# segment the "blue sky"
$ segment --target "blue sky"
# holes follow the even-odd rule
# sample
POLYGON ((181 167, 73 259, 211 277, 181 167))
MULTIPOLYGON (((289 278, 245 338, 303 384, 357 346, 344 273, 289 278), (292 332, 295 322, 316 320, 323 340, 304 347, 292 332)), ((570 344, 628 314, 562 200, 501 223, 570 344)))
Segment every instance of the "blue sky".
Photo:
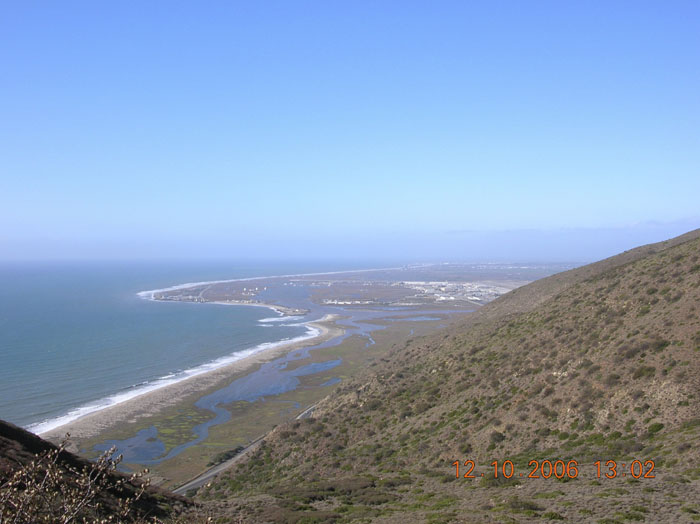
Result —
POLYGON ((574 260, 595 258, 700 226, 700 2, 534 1, 526 2, 327 2, 6 2, 0 22, 0 259, 107 258, 320 258, 574 260))

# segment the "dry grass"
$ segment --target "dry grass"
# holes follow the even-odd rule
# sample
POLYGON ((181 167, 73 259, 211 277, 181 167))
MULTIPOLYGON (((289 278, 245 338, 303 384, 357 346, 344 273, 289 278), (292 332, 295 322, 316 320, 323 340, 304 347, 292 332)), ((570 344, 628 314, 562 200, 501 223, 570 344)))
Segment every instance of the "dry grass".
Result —
POLYGON ((479 522, 501 521, 511 512, 517 520, 627 520, 641 517, 655 522, 688 520, 682 501, 700 498, 700 449, 682 445, 700 438, 698 395, 700 336, 700 243, 697 232, 682 239, 648 247, 528 285, 498 299, 458 327, 408 342, 362 375, 343 385, 315 411, 315 418, 281 426, 256 453, 199 495, 214 508, 223 500, 235 504, 248 521, 368 520, 384 522, 458 520, 467 513, 479 522), (582 465, 581 478, 571 481, 487 478, 490 461, 510 459, 524 473, 531 459, 577 459, 582 465), (593 461, 613 459, 629 463, 633 458, 656 460, 656 478, 630 483, 624 478, 596 481, 593 461), (486 472, 485 481, 454 480, 453 460, 475 460, 478 473, 486 472), (318 490, 351 477, 371 482, 372 497, 361 491, 318 490), (538 492, 563 491, 562 497, 530 501, 538 492), (651 503, 647 513, 614 508, 651 503), (524 504, 507 503, 515 495, 524 504), (654 504, 665 509, 655 513, 654 504))

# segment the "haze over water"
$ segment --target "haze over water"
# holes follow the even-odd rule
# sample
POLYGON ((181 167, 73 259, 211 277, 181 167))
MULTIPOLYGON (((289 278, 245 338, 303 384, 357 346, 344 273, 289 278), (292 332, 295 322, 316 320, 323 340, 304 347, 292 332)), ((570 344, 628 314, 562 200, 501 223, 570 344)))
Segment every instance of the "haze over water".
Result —
POLYGON ((279 322, 264 324, 258 321, 276 315, 267 308, 205 304, 154 302, 138 298, 136 292, 189 282, 350 269, 339 265, 303 264, 145 263, 94 263, 66 263, 0 264, 0 418, 39 431, 48 429, 45 421, 68 420, 76 415, 76 409, 92 410, 110 403, 116 394, 123 398, 163 377, 172 380, 181 372, 261 344, 304 335, 308 330, 302 325, 285 325, 279 322))

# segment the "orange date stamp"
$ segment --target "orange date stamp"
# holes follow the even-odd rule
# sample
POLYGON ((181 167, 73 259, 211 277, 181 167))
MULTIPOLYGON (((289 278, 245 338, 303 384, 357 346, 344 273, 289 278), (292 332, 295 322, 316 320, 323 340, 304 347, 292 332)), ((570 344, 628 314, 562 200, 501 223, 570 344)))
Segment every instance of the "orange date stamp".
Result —
MULTIPOLYGON (((479 477, 503 478, 507 479, 514 478, 538 478, 573 479, 578 478, 580 465, 577 460, 529 460, 527 471, 517 472, 514 463, 510 460, 494 461, 490 464, 491 468, 488 473, 475 474, 476 463, 472 460, 461 461, 455 460, 452 464, 455 468, 455 477, 460 478, 473 479, 479 477)), ((656 463, 652 460, 639 460, 635 459, 628 463, 614 460, 598 461, 591 464, 596 467, 596 477, 612 479, 620 477, 630 477, 636 479, 650 479, 655 478, 654 469, 656 463)))

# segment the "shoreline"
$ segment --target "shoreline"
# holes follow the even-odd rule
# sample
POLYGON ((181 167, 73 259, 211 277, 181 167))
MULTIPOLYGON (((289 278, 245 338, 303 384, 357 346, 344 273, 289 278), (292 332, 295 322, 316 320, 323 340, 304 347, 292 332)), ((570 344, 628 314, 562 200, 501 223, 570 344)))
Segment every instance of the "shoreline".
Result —
MULTIPOLYGON (((152 294, 163 290, 154 290, 152 291, 142 292, 136 293, 141 299, 153 302, 186 303, 211 304, 230 306, 242 306, 263 307, 274 311, 282 316, 301 316, 309 313, 309 310, 305 309, 294 308, 277 304, 254 301, 234 300, 236 299, 209 301, 211 300, 180 300, 172 299, 154 298, 152 294), (151 293, 150 297, 141 294, 143 293, 151 293)), ((180 289, 187 289, 186 286, 180 289)))
MULTIPOLYGON (((289 340, 260 344, 259 349, 241 357, 178 379, 174 381, 143 391, 120 401, 77 416, 71 420, 35 433, 48 440, 59 441, 69 432, 73 440, 71 447, 75 446, 75 440, 83 440, 94 437, 121 423, 131 423, 143 418, 157 414, 162 410, 184 401, 186 398, 202 394, 233 375, 252 369, 256 365, 271 360, 285 353, 320 343, 342 335, 344 330, 333 323, 338 316, 327 315, 319 320, 302 323, 311 331, 306 335, 289 340)), ((236 357, 235 354, 223 358, 236 357)), ((29 431, 36 432, 30 427, 29 431)))
MULTIPOLYGON (((283 319, 286 317, 302 316, 309 313, 309 310, 303 309, 292 308, 285 306, 260 302, 248 302, 242 301, 231 300, 227 301, 205 301, 199 303, 206 304, 213 304, 229 306, 243 306, 262 307, 270 309, 280 314, 280 318, 283 319)), ((168 300, 154 299, 150 299, 159 302, 168 302, 168 300)), ((317 321, 321 323, 322 319, 317 321)), ((265 318, 260 321, 266 320, 265 318)))
POLYGON ((143 299, 157 301, 152 297, 156 293, 186 289, 197 286, 218 284, 222 283, 241 282, 270 279, 290 278, 331 275, 348 274, 366 272, 397 270, 403 269, 403 267, 390 267, 388 268, 376 268, 339 271, 277 275, 249 277, 233 279, 227 279, 210 281, 194 282, 181 284, 159 289, 148 290, 137 292, 137 295, 143 299))

